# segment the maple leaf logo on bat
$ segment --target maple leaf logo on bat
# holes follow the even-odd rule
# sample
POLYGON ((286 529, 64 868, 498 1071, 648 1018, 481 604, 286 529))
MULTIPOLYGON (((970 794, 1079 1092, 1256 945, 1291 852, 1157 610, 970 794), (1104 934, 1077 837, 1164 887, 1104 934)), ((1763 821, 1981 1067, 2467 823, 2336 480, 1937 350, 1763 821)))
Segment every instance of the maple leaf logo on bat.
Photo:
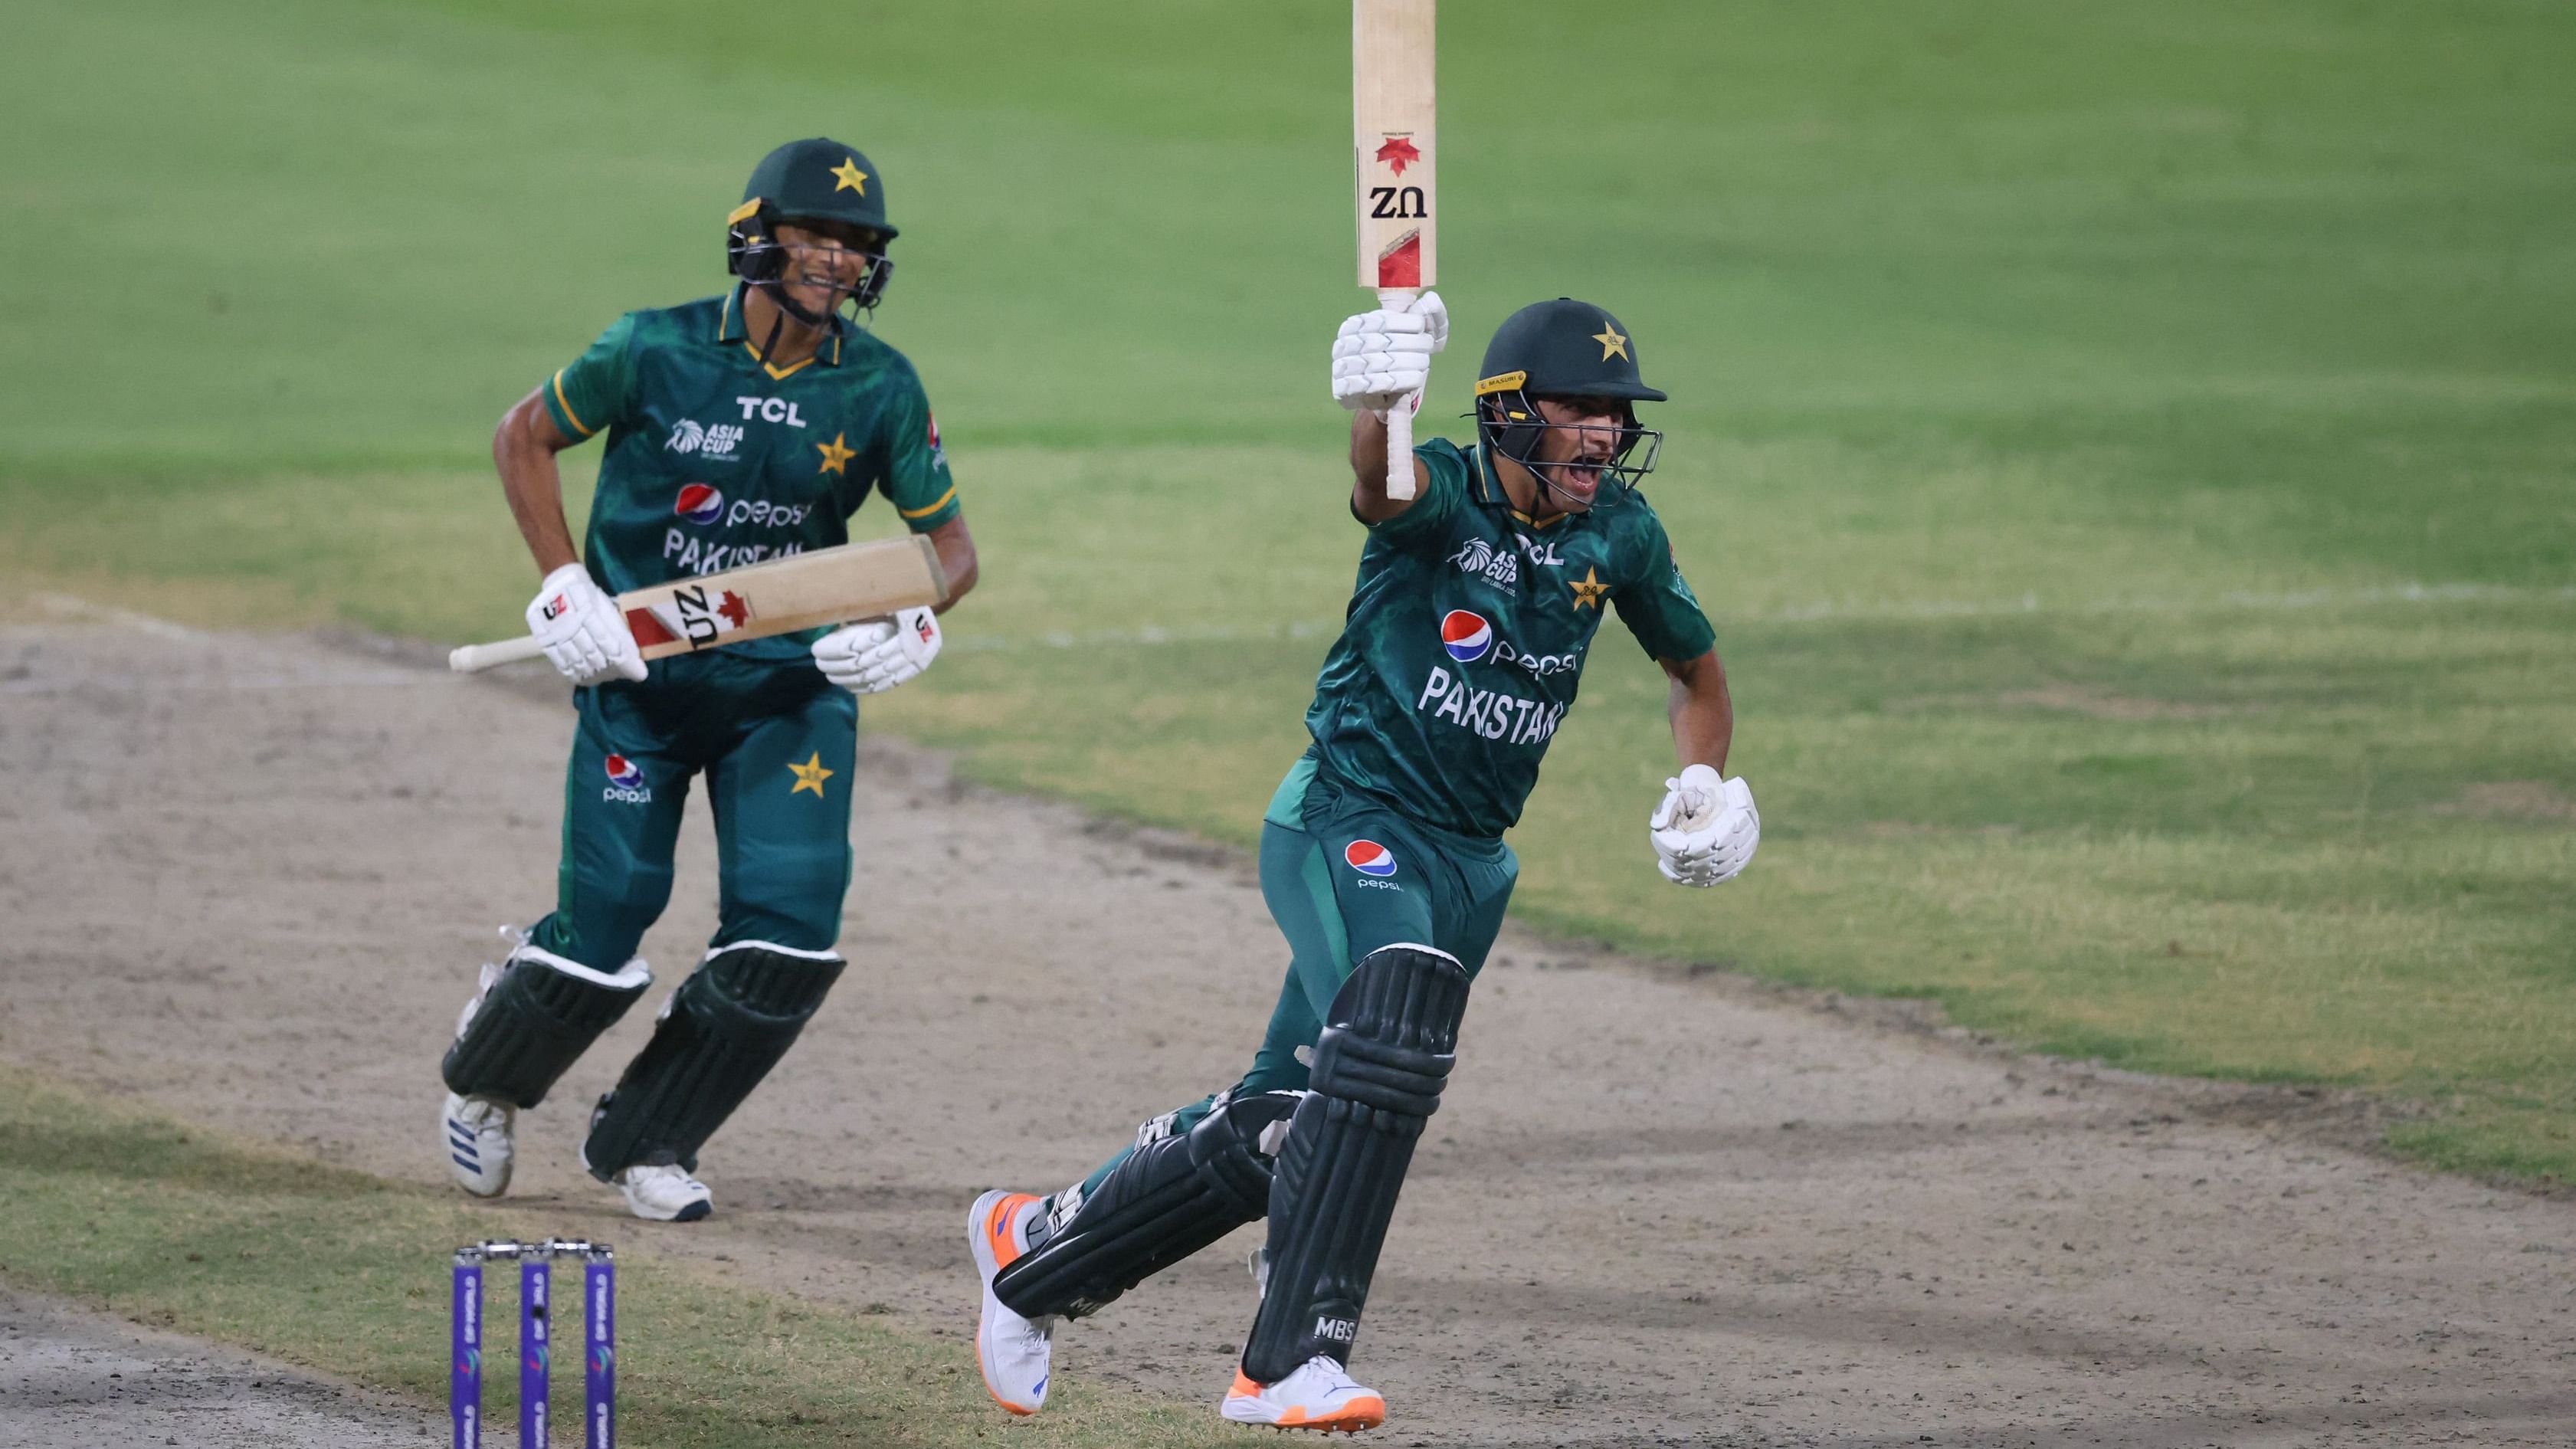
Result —
POLYGON ((746 624, 750 612, 747 602, 729 589, 723 593, 716 611, 739 629, 746 624))
POLYGON ((1403 136, 1390 134, 1375 154, 1375 159, 1390 166, 1395 174, 1401 177, 1409 165, 1420 160, 1421 156, 1419 149, 1403 136))

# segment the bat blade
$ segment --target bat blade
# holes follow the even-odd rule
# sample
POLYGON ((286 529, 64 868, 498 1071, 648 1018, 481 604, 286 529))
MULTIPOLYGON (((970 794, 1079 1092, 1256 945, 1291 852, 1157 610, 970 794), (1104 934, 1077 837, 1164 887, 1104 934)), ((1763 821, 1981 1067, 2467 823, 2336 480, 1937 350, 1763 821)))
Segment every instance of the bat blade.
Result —
MULTIPOLYGON (((949 587, 932 543, 923 536, 842 545, 631 591, 616 598, 646 661, 817 627, 889 615, 900 609, 945 603, 949 587)), ((450 654, 450 668, 469 673, 541 654, 533 637, 460 647, 450 654)))
MULTIPOLYGON (((1437 154, 1435 64, 1435 0, 1353 0, 1353 85, 1355 207, 1359 285, 1376 291, 1381 308, 1404 310, 1437 279, 1437 154)), ((1402 399, 1387 411, 1389 497, 1402 502, 1416 494, 1411 424, 1419 396, 1402 399)))
POLYGON ((1437 154, 1434 46, 1436 0, 1353 0, 1353 77, 1355 208, 1358 226, 1358 284, 1364 288, 1413 290, 1437 285, 1437 154))

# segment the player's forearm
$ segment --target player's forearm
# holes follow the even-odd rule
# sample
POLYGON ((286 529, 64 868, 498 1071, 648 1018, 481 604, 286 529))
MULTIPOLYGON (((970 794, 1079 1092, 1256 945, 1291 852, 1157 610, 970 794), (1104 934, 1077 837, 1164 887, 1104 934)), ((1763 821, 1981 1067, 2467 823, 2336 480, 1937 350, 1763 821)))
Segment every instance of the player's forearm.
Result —
POLYGON ((939 526, 929 536, 936 551, 948 588, 946 601, 934 607, 936 612, 944 613, 966 595, 974 586, 980 573, 976 549, 963 518, 959 517, 939 526))
POLYGON ((570 442, 558 433, 537 394, 532 392, 505 416, 495 434, 492 451, 508 505, 542 577, 579 558, 564 513, 559 469, 554 454, 570 442))
MULTIPOLYGON (((1365 523, 1380 523, 1399 515, 1411 506, 1412 500, 1394 500, 1387 495, 1387 428, 1382 415, 1365 408, 1353 412, 1350 462, 1354 476, 1353 510, 1365 523)), ((1427 474, 1417 458, 1414 463, 1417 477, 1416 498, 1427 485, 1427 474)))
POLYGON ((1668 715, 1680 764, 1706 764, 1723 773, 1731 742, 1733 723, 1731 701, 1722 665, 1713 650, 1690 662, 1661 661, 1672 682, 1668 715))

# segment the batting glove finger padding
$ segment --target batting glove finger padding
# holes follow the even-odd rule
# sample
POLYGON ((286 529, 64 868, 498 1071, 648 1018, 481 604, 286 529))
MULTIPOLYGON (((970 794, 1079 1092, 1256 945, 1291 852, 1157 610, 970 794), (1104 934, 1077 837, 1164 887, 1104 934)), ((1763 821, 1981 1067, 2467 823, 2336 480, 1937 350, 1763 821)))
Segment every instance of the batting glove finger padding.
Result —
POLYGON ((1667 793, 1648 823, 1661 874, 1678 884, 1707 888, 1732 878, 1746 867, 1759 844, 1759 817, 1749 786, 1740 779, 1722 780, 1709 765, 1692 765, 1667 783, 1667 793))
POLYGON ((1424 293, 1407 312, 1380 309, 1352 316, 1341 325, 1332 348, 1331 386, 1335 399, 1347 408, 1384 411, 1407 393, 1419 393, 1428 383, 1431 357, 1444 349, 1449 331, 1445 306, 1436 293, 1424 293))
POLYGON ((811 649, 818 667, 832 682, 862 695, 889 690, 921 674, 938 655, 944 636, 932 611, 924 607, 901 610, 893 619, 868 621, 839 629, 816 641, 811 649))
POLYGON ((648 671, 616 601, 601 591, 578 562, 551 571, 524 613, 529 630, 550 662, 576 686, 593 685, 614 677, 643 681, 648 671))

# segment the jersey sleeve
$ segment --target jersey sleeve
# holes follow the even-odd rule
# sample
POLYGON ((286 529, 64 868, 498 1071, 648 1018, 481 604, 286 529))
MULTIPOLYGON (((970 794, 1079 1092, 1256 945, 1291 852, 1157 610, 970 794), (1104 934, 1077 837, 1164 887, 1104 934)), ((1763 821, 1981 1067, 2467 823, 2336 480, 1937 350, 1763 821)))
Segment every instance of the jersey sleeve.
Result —
POLYGON ((927 533, 960 516, 962 509, 933 413, 917 377, 906 368, 901 370, 902 384, 883 414, 885 432, 880 436, 884 469, 877 486, 914 533, 927 533))
POLYGON ((631 313, 619 318, 575 361, 556 372, 540 392, 556 426, 567 437, 580 442, 610 427, 624 416, 631 401, 635 379, 634 354, 635 318, 631 313))
POLYGON ((1706 653, 1714 646, 1714 631, 1679 568, 1668 537, 1658 517, 1646 509, 1643 524, 1633 537, 1634 561, 1611 597, 1620 619, 1649 656, 1659 660, 1686 661, 1706 653))
POLYGON ((1403 551, 1421 553, 1444 553, 1459 510, 1466 497, 1469 462, 1463 453, 1447 439, 1434 439, 1415 448, 1414 456, 1424 464, 1429 480, 1408 508, 1391 518, 1367 525, 1376 537, 1403 551))

